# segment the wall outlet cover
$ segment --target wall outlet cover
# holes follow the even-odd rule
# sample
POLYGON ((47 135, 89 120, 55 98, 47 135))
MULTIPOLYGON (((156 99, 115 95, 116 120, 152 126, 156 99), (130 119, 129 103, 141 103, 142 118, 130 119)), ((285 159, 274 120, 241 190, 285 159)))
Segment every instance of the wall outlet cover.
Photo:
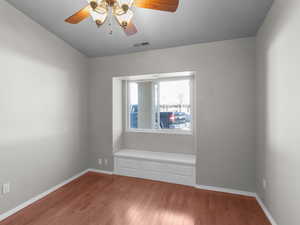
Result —
POLYGON ((2 189, 2 193, 5 194, 9 193, 10 191, 10 183, 5 183, 4 185, 3 183, 2 189))
POLYGON ((99 158, 98 160, 98 164, 101 165, 102 165, 102 158, 99 158))

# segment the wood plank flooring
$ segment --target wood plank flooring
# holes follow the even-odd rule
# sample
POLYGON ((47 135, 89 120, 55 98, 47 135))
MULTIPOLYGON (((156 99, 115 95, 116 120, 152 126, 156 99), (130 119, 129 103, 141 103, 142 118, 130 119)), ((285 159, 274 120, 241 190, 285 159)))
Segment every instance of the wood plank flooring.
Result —
POLYGON ((179 185, 140 179, 112 175, 107 175, 89 172, 12 216, 1 222, 0 225, 271 225, 264 214, 262 210, 254 198, 222 193, 201 190, 190 187, 179 185))

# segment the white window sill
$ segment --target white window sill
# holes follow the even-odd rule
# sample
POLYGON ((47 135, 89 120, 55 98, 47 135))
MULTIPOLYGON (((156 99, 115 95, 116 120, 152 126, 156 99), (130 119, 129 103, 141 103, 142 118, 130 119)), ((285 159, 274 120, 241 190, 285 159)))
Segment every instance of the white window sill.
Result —
POLYGON ((157 134, 163 134, 180 135, 193 135, 193 132, 191 131, 175 130, 162 130, 146 129, 126 129, 125 132, 128 133, 140 133, 157 134))

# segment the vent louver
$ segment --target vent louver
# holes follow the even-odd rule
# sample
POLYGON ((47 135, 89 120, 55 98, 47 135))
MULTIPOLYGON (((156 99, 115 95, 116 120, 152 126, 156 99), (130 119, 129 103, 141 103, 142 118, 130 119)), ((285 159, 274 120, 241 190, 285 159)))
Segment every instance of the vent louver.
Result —
POLYGON ((142 43, 137 43, 132 46, 134 47, 141 47, 150 45, 150 43, 148 42, 140 42, 142 43))

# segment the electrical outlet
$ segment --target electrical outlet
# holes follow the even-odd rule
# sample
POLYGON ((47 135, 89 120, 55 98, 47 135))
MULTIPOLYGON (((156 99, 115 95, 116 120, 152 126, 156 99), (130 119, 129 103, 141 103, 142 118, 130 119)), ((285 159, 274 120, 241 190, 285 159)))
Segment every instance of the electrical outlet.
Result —
POLYGON ((102 165, 102 158, 99 158, 98 160, 98 164, 101 165, 102 165))
POLYGON ((106 165, 108 165, 108 159, 104 159, 105 166, 106 165))
POLYGON ((266 189, 267 187, 267 182, 265 178, 263 178, 262 181, 263 188, 266 189))
POLYGON ((2 193, 5 194, 9 193, 10 191, 10 183, 4 183, 2 186, 2 193))

